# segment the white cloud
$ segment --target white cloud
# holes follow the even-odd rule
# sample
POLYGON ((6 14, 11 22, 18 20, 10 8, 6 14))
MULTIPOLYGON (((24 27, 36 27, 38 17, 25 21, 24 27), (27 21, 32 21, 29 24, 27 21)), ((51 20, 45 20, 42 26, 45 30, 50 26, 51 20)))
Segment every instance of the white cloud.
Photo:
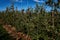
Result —
POLYGON ((44 3, 44 1, 42 0, 33 0, 36 2, 44 3))
POLYGON ((38 0, 33 0, 36 2, 41 2, 38 0))
POLYGON ((12 0, 10 1, 17 2, 22 2, 22 0, 12 0))
POLYGON ((22 2, 22 0, 14 0, 17 2, 22 2))

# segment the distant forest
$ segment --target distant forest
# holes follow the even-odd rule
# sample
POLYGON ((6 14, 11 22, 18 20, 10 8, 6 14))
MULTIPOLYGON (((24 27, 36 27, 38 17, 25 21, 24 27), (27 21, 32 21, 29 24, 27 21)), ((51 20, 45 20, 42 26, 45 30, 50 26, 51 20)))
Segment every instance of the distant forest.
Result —
MULTIPOLYGON (((31 8, 27 8, 26 10, 22 9, 20 10, 22 11, 18 11, 17 6, 15 11, 14 8, 15 10, 13 2, 12 5, 10 7, 6 7, 6 10, 4 11, 0 11, 0 40, 17 40, 11 36, 10 35, 3 27, 3 25, 7 25, 5 24, 10 25, 11 25, 12 28, 14 26, 15 27, 17 32, 22 32, 22 33, 30 36, 31 38, 31 40, 60 40, 60 11, 56 9, 60 9, 60 0, 57 1, 59 2, 56 3, 51 0, 47 0, 49 1, 45 2, 45 4, 53 8, 52 9, 50 12, 46 12, 42 4, 42 6, 38 5, 38 3, 36 3, 36 5, 35 9, 31 8)), ((22 39, 18 39, 20 40, 24 40, 23 37, 22 39)), ((26 40, 28 40, 27 38, 26 40)))

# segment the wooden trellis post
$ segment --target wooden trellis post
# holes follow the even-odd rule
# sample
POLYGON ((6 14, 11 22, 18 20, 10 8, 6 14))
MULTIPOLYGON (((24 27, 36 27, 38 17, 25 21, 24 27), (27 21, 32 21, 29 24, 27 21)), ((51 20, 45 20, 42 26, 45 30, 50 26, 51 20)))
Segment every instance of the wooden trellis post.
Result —
POLYGON ((52 11, 52 16, 51 14, 52 18, 52 26, 54 29, 54 11, 52 11))

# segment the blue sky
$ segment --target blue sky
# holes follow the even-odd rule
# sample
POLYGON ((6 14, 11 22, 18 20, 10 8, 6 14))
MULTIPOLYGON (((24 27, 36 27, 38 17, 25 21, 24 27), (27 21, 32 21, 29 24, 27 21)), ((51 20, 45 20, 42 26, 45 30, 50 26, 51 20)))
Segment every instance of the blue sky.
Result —
MULTIPOLYGON (((0 11, 3 10, 7 9, 6 8, 6 7, 10 7, 12 2, 14 2, 14 7, 18 7, 18 10, 25 9, 29 7, 35 8, 35 6, 36 2, 40 4, 40 5, 44 3, 45 3, 46 0, 0 0, 0 11)), ((51 7, 47 6, 45 6, 46 11, 49 11, 51 10, 51 7), (48 9, 49 9, 50 10, 48 10, 48 9)), ((56 2, 56 1, 55 0, 55 2, 56 2)))

